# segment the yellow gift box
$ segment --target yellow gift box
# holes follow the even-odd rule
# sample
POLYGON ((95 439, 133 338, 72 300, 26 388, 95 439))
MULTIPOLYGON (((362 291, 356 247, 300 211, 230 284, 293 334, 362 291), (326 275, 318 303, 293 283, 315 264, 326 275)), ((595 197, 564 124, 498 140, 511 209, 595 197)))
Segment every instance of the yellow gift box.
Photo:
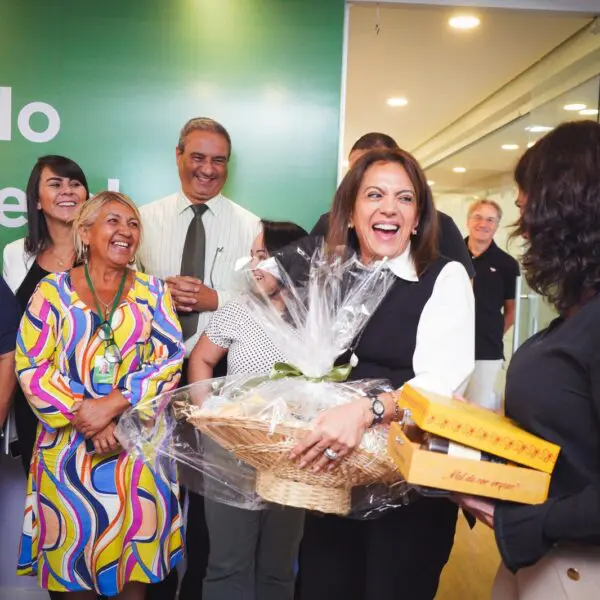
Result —
POLYGON ((560 451, 559 447, 521 429, 508 419, 497 414, 474 405, 405 385, 398 400, 400 407, 409 411, 415 426, 408 427, 395 423, 390 427, 389 452, 402 474, 409 483, 446 490, 532 504, 543 502, 547 497, 551 474, 560 451), (458 457, 434 452, 421 448, 425 432, 477 449, 518 464, 503 464, 458 457))

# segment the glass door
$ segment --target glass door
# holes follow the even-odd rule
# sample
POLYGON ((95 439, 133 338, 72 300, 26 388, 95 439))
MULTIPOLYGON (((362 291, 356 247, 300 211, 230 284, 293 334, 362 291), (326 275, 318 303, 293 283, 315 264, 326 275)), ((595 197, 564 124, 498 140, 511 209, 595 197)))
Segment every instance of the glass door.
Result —
POLYGON ((513 329, 512 350, 511 354, 515 352, 522 343, 543 329, 545 329, 554 318, 556 318, 557 314, 553 307, 546 303, 539 294, 535 293, 528 285, 522 276, 517 279, 515 302, 515 320, 513 329))

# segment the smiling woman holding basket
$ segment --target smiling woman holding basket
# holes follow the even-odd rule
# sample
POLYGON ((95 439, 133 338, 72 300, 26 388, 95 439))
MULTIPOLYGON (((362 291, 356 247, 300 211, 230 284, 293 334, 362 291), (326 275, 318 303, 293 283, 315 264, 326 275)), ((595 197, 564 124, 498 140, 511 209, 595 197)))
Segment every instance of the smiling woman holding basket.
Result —
MULTIPOLYGON (((396 390, 406 383, 448 395, 462 388, 474 366, 474 315, 472 289, 464 266, 437 255, 437 221, 431 193, 421 167, 411 155, 403 151, 372 151, 360 158, 344 178, 334 198, 326 247, 334 254, 341 247, 353 249, 363 264, 370 264, 387 256, 387 265, 395 276, 393 285, 354 344, 350 355, 339 360, 354 365, 349 379, 388 379, 396 390)), ((360 521, 332 515, 307 514, 301 554, 300 583, 302 600, 342 598, 346 600, 394 600, 400 596, 414 600, 433 600, 440 575, 452 548, 458 508, 449 500, 434 498, 414 498, 409 505, 385 512, 376 519, 360 521)), ((334 468, 357 448, 365 432, 378 423, 388 423, 400 416, 391 393, 357 400, 325 411, 315 419, 311 433, 293 449, 292 454, 305 469, 334 468)), ((295 271, 289 256, 281 255, 281 263, 290 272, 295 271)))

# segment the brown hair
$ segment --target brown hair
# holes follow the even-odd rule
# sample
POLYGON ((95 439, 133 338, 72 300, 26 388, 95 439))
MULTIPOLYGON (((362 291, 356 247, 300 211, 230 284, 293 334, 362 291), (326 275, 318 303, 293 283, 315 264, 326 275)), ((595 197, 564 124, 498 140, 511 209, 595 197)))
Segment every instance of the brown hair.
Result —
POLYGON ((327 247, 329 252, 333 252, 338 248, 351 246, 353 242, 349 227, 362 181, 368 169, 376 163, 396 163, 404 168, 415 190, 419 223, 416 234, 411 237, 411 254, 417 274, 420 276, 438 256, 438 220, 431 192, 424 173, 416 159, 409 153, 400 149, 395 151, 389 150, 373 150, 362 156, 346 174, 335 194, 330 219, 330 226, 327 238, 327 247))

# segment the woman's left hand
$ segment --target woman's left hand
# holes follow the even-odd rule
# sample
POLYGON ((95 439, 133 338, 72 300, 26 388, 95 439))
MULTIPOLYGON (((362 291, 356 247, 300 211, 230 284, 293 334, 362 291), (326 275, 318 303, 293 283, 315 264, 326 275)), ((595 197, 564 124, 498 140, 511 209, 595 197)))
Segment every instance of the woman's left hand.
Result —
POLYGON ((118 440, 115 435, 116 424, 112 421, 107 427, 102 430, 92 438, 97 456, 116 452, 122 450, 118 440))
POLYGON ((350 453, 359 445, 364 434, 373 421, 373 414, 366 399, 361 398, 344 405, 338 406, 321 413, 314 421, 312 432, 294 447, 290 456, 291 460, 298 459, 300 468, 312 465, 312 469, 316 472, 321 470, 328 465, 332 468, 338 465, 339 461, 350 453), (327 457, 324 452, 328 449, 337 456, 334 460, 327 457))
POLYGON ((452 500, 458 504, 462 508, 471 514, 480 521, 492 529, 494 528, 494 521, 495 503, 488 499, 465 495, 457 494, 452 496, 452 500))

